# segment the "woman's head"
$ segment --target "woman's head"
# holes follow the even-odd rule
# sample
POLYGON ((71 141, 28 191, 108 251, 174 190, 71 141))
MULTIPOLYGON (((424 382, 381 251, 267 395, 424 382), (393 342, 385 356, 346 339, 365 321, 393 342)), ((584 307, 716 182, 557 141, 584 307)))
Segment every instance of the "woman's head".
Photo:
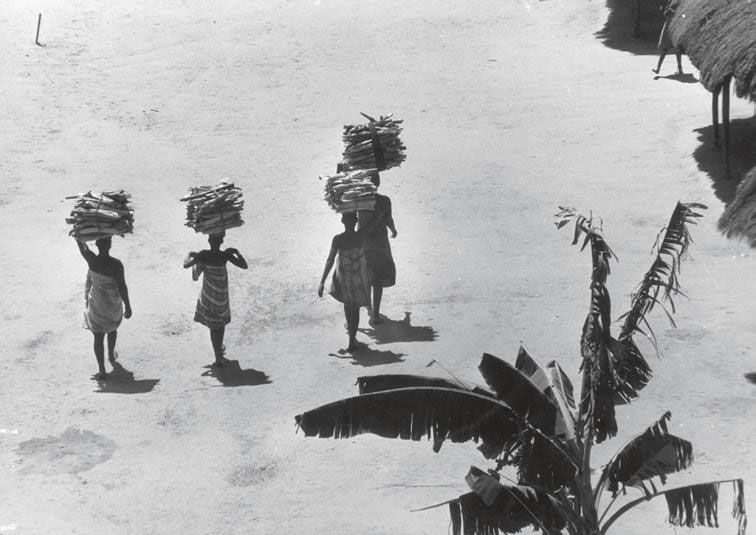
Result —
POLYGON ((218 248, 224 242, 225 232, 219 232, 221 233, 210 234, 208 237, 208 241, 212 249, 213 248, 218 248))
POLYGON ((112 237, 106 237, 95 240, 95 244, 101 254, 107 254, 112 246, 112 237))
POLYGON ((356 213, 352 212, 342 214, 341 220, 345 227, 345 229, 354 229, 357 223, 357 217, 356 213))

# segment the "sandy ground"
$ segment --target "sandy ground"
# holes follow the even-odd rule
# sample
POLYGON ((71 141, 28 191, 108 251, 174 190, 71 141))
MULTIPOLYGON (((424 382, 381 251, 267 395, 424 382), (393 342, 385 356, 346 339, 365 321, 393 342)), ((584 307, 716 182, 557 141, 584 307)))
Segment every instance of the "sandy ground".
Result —
MULTIPOLYGON (((408 511, 466 493, 463 477, 470 464, 487 467, 472 444, 447 445, 436 455, 429 445, 362 437, 345 441, 309 439, 295 433, 294 414, 355 393, 357 376, 379 373, 447 373, 427 364, 434 358, 456 375, 480 383, 476 367, 483 351, 513 360, 521 340, 541 363, 556 358, 576 378, 580 328, 586 311, 590 256, 570 246, 569 231, 556 232, 551 218, 560 204, 602 216, 607 240, 620 258, 609 280, 617 316, 627 308, 629 294, 650 263, 649 249, 678 200, 703 202, 711 208, 694 231, 693 257, 684 265, 681 280, 690 302, 680 301, 676 331, 658 313, 652 318, 660 341, 661 360, 648 351, 656 376, 637 403, 619 410, 620 436, 596 450, 597 467, 628 438, 671 409, 673 432, 693 441, 698 463, 671 483, 743 476, 751 514, 756 512, 754 388, 742 375, 755 370, 754 254, 744 245, 721 238, 714 226, 724 207, 714 151, 700 139, 709 122, 709 94, 698 84, 651 76, 656 56, 606 46, 597 36, 609 14, 603 2, 499 0, 424 2, 326 0, 110 2, 87 0, 17 2, 0 10, 1 235, 2 311, 0 414, 0 533, 7 534, 444 533, 449 525, 445 508, 412 514, 408 511), (323 201, 319 174, 331 173, 341 152, 341 125, 360 120, 359 112, 394 113, 405 120, 406 166, 384 173, 382 191, 392 197, 399 236, 393 243, 399 283, 385 292, 384 313, 392 320, 387 329, 359 334, 370 348, 353 359, 339 352, 346 342, 340 306, 315 294, 331 237, 341 226, 323 201), (63 221, 70 207, 66 194, 122 187, 134 194, 136 232, 114 243, 113 252, 125 265, 135 315, 119 329, 119 369, 105 389, 89 378, 96 370, 89 333, 81 328, 85 267, 63 221), (230 272, 233 321, 227 330, 228 355, 240 369, 213 377, 208 331, 191 321, 199 285, 180 266, 187 251, 202 248, 204 241, 184 226, 180 197, 189 185, 230 177, 246 191, 246 227, 228 233, 226 243, 246 255, 251 269, 230 272), (43 12, 41 47, 33 45, 37 12, 43 12)), ((653 502, 616 524, 615 534, 664 533, 665 504, 653 502)), ((735 99, 732 114, 743 125, 754 108, 735 99)), ((720 523, 732 534, 728 492, 723 495, 720 523)))

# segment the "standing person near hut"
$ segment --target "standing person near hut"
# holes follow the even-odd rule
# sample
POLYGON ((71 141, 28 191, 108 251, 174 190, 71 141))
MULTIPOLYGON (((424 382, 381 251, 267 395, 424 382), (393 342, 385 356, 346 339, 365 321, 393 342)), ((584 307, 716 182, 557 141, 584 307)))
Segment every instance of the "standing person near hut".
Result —
POLYGON ((214 366, 222 366, 225 349, 223 342, 225 331, 225 327, 231 320, 228 287, 228 275, 225 263, 229 262, 242 269, 247 269, 248 264, 236 248, 220 249, 225 233, 218 233, 208 235, 210 249, 197 252, 189 252, 183 264, 184 268, 192 268, 192 275, 195 282, 203 273, 203 286, 197 302, 194 321, 202 324, 210 329, 210 336, 215 358, 214 366))
POLYGON ((343 304, 345 317, 347 322, 348 344, 347 351, 353 352, 359 347, 356 336, 359 325, 360 306, 370 306, 370 288, 364 254, 364 238, 363 233, 355 230, 357 222, 357 215, 353 212, 343 214, 341 219, 345 229, 343 233, 334 236, 318 290, 319 297, 323 297, 325 281, 336 260, 336 265, 329 294, 335 299, 343 304))
POLYGON ((651 69, 655 74, 659 74, 663 62, 667 53, 670 49, 674 50, 677 61, 677 74, 683 74, 681 60, 682 50, 673 43, 670 34, 670 22, 678 6, 679 0, 670 0, 667 5, 664 11, 665 21, 660 34, 657 48, 661 50, 656 69, 651 69))
POLYGON ((132 312, 122 262, 109 254, 112 243, 110 236, 96 240, 95 244, 98 249, 98 254, 93 253, 83 240, 77 240, 78 249, 88 265, 88 270, 85 287, 85 302, 84 327, 92 332, 94 339, 94 351, 98 366, 98 373, 95 377, 103 380, 107 375, 104 362, 104 339, 107 334, 108 359, 112 362, 118 357, 115 348, 118 328, 123 318, 131 318, 132 312))
MULTIPOLYGON (((359 212, 360 229, 365 234, 364 249, 370 284, 372 288, 372 324, 381 324, 380 308, 382 299, 383 288, 394 286, 396 278, 396 270, 386 229, 391 230, 391 237, 396 239, 397 233, 392 214, 391 199, 387 196, 376 193, 374 211, 365 210, 359 212)), ((378 171, 374 171, 371 175, 371 180, 377 189, 380 185, 380 176, 378 171)))

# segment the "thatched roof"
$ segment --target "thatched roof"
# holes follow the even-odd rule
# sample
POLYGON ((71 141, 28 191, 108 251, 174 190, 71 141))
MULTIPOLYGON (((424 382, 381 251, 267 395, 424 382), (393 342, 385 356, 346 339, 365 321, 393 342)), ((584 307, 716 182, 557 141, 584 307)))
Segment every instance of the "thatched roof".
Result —
POLYGON ((702 84, 711 92, 729 75, 734 76, 736 93, 739 97, 746 98, 756 102, 756 0, 681 0, 670 23, 670 29, 672 40, 676 45, 682 48, 699 71, 702 84))
POLYGON ((748 241, 752 247, 756 247, 756 166, 744 178, 740 183, 733 199, 728 205, 718 222, 718 228, 728 237, 742 238, 748 241))

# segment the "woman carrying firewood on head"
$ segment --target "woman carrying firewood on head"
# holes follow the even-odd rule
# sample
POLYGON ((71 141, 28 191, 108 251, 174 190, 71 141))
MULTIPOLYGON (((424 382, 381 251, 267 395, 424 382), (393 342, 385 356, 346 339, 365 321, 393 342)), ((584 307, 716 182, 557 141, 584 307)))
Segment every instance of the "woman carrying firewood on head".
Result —
POLYGON ((124 268, 121 261, 109 255, 112 241, 110 237, 97 239, 95 243, 99 254, 92 253, 84 241, 77 240, 79 251, 89 266, 85 288, 85 301, 84 326, 94 334, 94 349, 99 371, 95 378, 102 379, 107 377, 104 361, 104 339, 107 334, 108 359, 112 362, 118 357, 115 348, 118 328, 123 318, 131 318, 132 312, 124 275, 124 268))
POLYGON ((345 230, 342 234, 334 236, 318 290, 318 296, 323 297, 325 281, 333 266, 337 260, 329 294, 343 304, 349 341, 347 351, 353 352, 360 347, 355 337, 359 326, 360 306, 370 306, 370 289, 363 251, 364 242, 362 233, 355 231, 358 216, 353 212, 343 214, 341 219, 345 230))
MULTIPOLYGON (((360 230, 365 234, 364 249, 365 258, 368 270, 369 281, 373 291, 372 310, 372 324, 378 324, 382 322, 380 310, 383 288, 394 286, 396 277, 396 270, 391 251, 387 229, 391 231, 391 237, 396 239, 397 233, 392 214, 391 201, 389 197, 376 193, 374 210, 359 211, 360 230)), ((380 178, 378 170, 371 173, 371 180, 378 189, 380 185, 380 178)))
POLYGON ((208 241, 211 249, 197 252, 190 252, 184 262, 184 268, 193 268, 192 275, 195 282, 203 273, 203 286, 197 302, 194 320, 204 325, 210 329, 210 336, 215 358, 214 366, 222 366, 225 347, 223 343, 225 327, 231 320, 228 287, 228 275, 225 263, 229 262, 242 269, 247 269, 247 263, 238 250, 233 248, 223 250, 219 249, 226 233, 209 234, 208 241))

